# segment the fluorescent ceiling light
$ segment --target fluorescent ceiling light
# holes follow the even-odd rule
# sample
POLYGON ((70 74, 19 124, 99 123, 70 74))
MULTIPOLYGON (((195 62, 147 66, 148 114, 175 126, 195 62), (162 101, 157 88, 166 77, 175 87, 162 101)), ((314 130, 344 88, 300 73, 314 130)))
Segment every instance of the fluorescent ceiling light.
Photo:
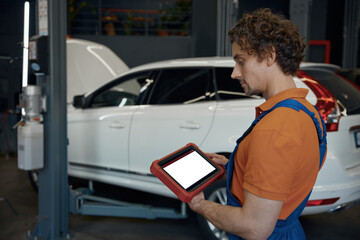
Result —
POLYGON ((29 7, 29 3, 27 0, 24 4, 24 23, 23 42, 23 61, 22 80, 22 87, 26 87, 28 83, 28 61, 29 41, 29 11, 30 11, 29 7))

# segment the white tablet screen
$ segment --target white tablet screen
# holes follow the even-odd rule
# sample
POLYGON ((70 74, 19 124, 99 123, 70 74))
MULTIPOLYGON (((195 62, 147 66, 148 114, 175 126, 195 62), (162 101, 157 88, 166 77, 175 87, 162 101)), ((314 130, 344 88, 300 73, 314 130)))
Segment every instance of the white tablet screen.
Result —
POLYGON ((213 166, 198 153, 194 151, 177 160, 168 166, 164 167, 164 170, 186 190, 188 188, 216 169, 214 166, 213 166))

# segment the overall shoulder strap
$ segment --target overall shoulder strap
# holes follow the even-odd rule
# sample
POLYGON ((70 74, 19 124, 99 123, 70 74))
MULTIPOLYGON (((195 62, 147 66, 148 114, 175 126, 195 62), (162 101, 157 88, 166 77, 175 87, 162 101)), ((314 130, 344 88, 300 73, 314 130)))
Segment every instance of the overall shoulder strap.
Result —
POLYGON ((270 112, 275 109, 279 107, 287 107, 295 110, 298 111, 302 110, 303 111, 309 116, 311 117, 314 123, 316 128, 319 141, 320 158, 320 162, 319 169, 321 166, 326 152, 327 144, 327 138, 325 122, 323 120, 321 116, 318 112, 316 107, 314 107, 319 115, 319 117, 321 121, 322 129, 318 120, 315 116, 315 113, 311 111, 298 101, 293 99, 287 99, 278 103, 273 107, 264 113, 268 114, 270 112))
MULTIPOLYGON (((279 107, 287 107, 295 110, 298 111, 302 110, 303 111, 309 116, 311 117, 314 123, 316 128, 319 141, 320 159, 320 163, 319 168, 321 167, 327 147, 326 132, 326 127, 324 122, 320 114, 318 113, 319 114, 322 126, 321 130, 320 124, 318 120, 315 116, 315 113, 306 108, 305 106, 296 100, 292 99, 286 99, 278 103, 270 109, 264 112, 253 121, 251 125, 245 132, 237 141, 237 144, 243 140, 253 129, 258 122, 264 117, 275 109, 279 107)), ((315 106, 316 112, 317 110, 315 106)))

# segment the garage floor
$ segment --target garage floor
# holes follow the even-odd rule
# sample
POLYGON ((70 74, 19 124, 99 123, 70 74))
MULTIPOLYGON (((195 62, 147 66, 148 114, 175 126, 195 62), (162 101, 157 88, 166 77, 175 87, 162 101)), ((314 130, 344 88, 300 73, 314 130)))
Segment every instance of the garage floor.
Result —
MULTIPOLYGON (((148 240, 167 240, 188 239, 186 240, 204 239, 200 231, 197 226, 195 217, 192 214, 187 220, 169 220, 165 219, 155 220, 148 220, 124 218, 100 217, 73 215, 69 214, 69 231, 75 240, 85 239, 90 240, 126 239, 127 240, 137 239, 148 240)), ((37 222, 37 195, 32 189, 28 180, 27 172, 17 169, 17 158, 3 158, 0 158, 0 239, 13 240, 26 239, 27 230, 33 231, 37 222), (4 198, 9 201, 16 211, 19 217, 16 217, 7 203, 4 198)), ((301 220, 308 239, 340 239, 345 240, 360 239, 360 205, 347 210, 330 214, 324 214, 302 217, 301 220)))

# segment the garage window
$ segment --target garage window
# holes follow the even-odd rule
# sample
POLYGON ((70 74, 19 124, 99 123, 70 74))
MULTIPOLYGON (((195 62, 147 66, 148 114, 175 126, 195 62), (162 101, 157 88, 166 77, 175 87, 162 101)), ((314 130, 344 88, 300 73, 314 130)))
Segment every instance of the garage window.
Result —
POLYGON ((191 35, 192 15, 192 0, 151 0, 153 1, 143 0, 132 1, 124 0, 88 0, 86 1, 68 1, 68 7, 69 11, 68 18, 69 27, 68 28, 68 34, 73 35, 103 35, 112 36, 116 35, 121 36, 157 36, 164 37, 171 36, 182 37, 191 35))

